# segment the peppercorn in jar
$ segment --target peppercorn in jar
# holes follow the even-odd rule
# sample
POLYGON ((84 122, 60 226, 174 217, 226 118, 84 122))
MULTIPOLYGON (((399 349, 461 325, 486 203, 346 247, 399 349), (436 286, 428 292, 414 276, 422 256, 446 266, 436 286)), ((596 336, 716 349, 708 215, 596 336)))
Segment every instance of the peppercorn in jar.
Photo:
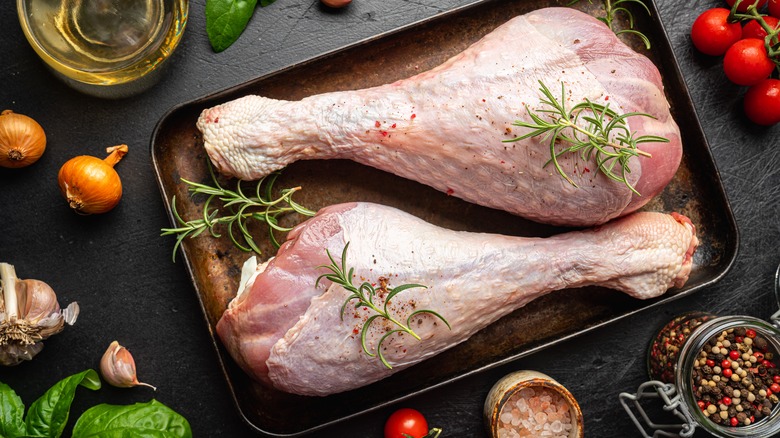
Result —
POLYGON ((680 349, 694 331, 703 323, 715 318, 716 315, 703 312, 691 312, 676 317, 667 323, 658 333, 649 346, 648 357, 648 372, 651 378, 666 383, 674 383, 674 371, 680 349))

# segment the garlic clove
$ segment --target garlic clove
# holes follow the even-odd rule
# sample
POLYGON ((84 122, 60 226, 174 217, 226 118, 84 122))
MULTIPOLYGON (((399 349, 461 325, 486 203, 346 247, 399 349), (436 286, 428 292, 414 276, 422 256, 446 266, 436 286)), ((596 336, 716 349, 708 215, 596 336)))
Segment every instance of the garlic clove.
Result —
POLYGON ((23 344, 13 344, 0 348, 0 365, 9 366, 16 365, 26 360, 30 360, 43 349, 43 342, 38 342, 36 343, 27 345, 23 344))
POLYGON ((20 312, 20 317, 32 322, 36 322, 53 314, 60 312, 60 307, 57 301, 56 295, 52 288, 46 283, 39 280, 28 279, 18 281, 16 286, 20 312))
POLYGON ((108 383, 113 386, 123 388, 127 388, 135 386, 146 386, 156 390, 156 387, 145 383, 139 382, 136 375, 136 369, 134 359, 128 350, 116 341, 113 341, 108 348, 102 357, 100 363, 100 369, 104 379, 108 383))

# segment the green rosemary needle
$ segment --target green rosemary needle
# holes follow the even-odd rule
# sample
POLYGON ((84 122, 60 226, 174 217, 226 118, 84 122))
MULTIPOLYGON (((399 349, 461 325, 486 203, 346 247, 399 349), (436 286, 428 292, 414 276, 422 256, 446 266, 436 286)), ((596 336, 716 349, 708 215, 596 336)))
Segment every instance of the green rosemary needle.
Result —
MULTIPOLYGON (((614 2, 610 0, 604 0, 605 17, 597 17, 597 19, 605 23, 616 35, 627 34, 632 34, 640 38, 648 50, 652 47, 648 37, 638 30, 634 29, 634 17, 632 13, 626 6, 629 3, 635 3, 639 5, 650 15, 652 14, 646 4, 641 0, 615 0, 614 2), (619 30, 616 29, 614 20, 619 13, 624 13, 628 20, 628 28, 619 30)), ((574 0, 569 3, 569 6, 574 5, 581 0, 574 0)), ((591 5, 593 0, 588 0, 591 5)))
POLYGON ((173 261, 183 240, 188 237, 193 238, 208 230, 213 238, 218 238, 222 236, 217 230, 218 225, 226 225, 229 237, 235 246, 243 251, 260 254, 261 251, 247 227, 247 220, 253 220, 268 224, 269 236, 274 246, 278 248, 279 244, 274 235, 274 231, 286 232, 292 229, 280 226, 277 217, 293 211, 306 216, 314 216, 314 212, 293 201, 292 197, 301 187, 283 189, 278 197, 273 198, 273 186, 280 173, 276 172, 256 182, 255 196, 251 197, 244 194, 239 180, 235 190, 226 189, 220 185, 211 165, 208 166, 214 186, 194 182, 181 178, 183 182, 189 186, 189 190, 193 196, 199 194, 208 196, 203 206, 201 218, 185 221, 176 209, 176 197, 171 198, 172 212, 179 227, 161 229, 161 236, 176 235, 177 239, 173 249, 173 261), (212 202, 217 199, 223 202, 222 209, 212 206, 212 202), (234 228, 238 228, 238 235, 234 228))
POLYGON ((428 288, 419 284, 406 284, 391 288, 387 288, 388 280, 384 277, 379 278, 380 286, 378 290, 368 282, 364 282, 359 286, 355 286, 352 281, 354 268, 347 269, 347 251, 350 243, 348 241, 342 252, 340 266, 334 259, 330 252, 326 249, 327 254, 332 264, 317 266, 318 269, 325 268, 331 272, 320 275, 315 282, 315 288, 319 285, 320 280, 324 278, 342 287, 351 293, 340 309, 340 316, 343 322, 344 313, 347 306, 351 301, 356 300, 355 308, 366 307, 375 313, 366 320, 361 331, 361 346, 365 353, 372 358, 378 356, 380 360, 388 369, 392 368, 383 355, 381 345, 388 337, 395 333, 406 333, 418 340, 422 339, 410 328, 410 321, 414 316, 425 313, 433 315, 439 319, 451 329, 450 325, 446 319, 436 312, 429 310, 418 310, 411 313, 406 320, 406 325, 390 315, 387 307, 393 297, 406 290, 414 288, 428 288), (369 351, 366 342, 368 331, 372 323, 379 318, 385 319, 398 328, 387 331, 380 339, 376 348, 376 353, 369 351), (384 304, 380 306, 373 301, 376 296, 384 297, 384 304))
POLYGON ((595 159, 599 171, 611 179, 623 183, 633 192, 640 195, 627 179, 630 173, 629 158, 636 156, 652 157, 650 154, 637 148, 639 144, 650 142, 670 142, 666 138, 650 135, 637 136, 628 129, 626 118, 633 116, 655 117, 645 113, 633 112, 618 114, 606 105, 597 104, 587 99, 567 110, 565 103, 565 88, 561 81, 561 100, 557 99, 543 82, 539 81, 543 97, 541 103, 551 108, 538 111, 549 116, 547 120, 526 106, 527 111, 533 122, 517 121, 512 125, 532 129, 532 131, 522 136, 503 141, 512 142, 542 135, 543 140, 549 136, 551 158, 545 165, 552 163, 559 174, 577 188, 576 183, 567 175, 558 162, 559 157, 568 153, 580 153, 582 160, 595 159), (560 145, 568 145, 559 150, 555 147, 560 145))

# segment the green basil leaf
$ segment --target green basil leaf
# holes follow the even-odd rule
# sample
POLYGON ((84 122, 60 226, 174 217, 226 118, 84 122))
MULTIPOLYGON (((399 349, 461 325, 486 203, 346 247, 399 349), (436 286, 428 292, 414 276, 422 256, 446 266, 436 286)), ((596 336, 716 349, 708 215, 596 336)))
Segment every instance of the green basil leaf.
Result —
POLYGON ((246 27, 249 21, 252 16, 258 0, 207 0, 205 9, 206 19, 206 28, 209 40, 214 51, 219 52, 223 51, 235 42, 246 27))
POLYGON ((0 437, 9 438, 23 437, 26 433, 26 427, 23 420, 24 409, 24 405, 20 397, 7 385, 0 382, 0 437))
POLYGON ((133 437, 156 438, 192 438, 192 432, 188 421, 182 416, 153 398, 150 402, 124 406, 101 404, 88 409, 77 421, 73 429, 72 438, 124 438, 133 437))
POLYGON ((66 378, 60 381, 53 386, 29 407, 26 419, 27 434, 33 436, 55 438, 60 436, 68 420, 69 412, 77 387, 81 386, 93 390, 100 389, 101 385, 98 375, 94 370, 89 369, 85 371, 66 378))

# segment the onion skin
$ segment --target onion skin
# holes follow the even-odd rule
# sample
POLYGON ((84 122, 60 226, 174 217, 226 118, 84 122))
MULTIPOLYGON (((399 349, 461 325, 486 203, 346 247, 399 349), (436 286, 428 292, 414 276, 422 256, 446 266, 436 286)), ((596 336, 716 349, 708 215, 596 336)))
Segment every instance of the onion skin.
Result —
POLYGON ((4 110, 0 115, 0 167, 11 168, 19 168, 28 166, 36 162, 44 153, 46 146, 46 136, 42 127, 33 119, 24 115, 14 113, 10 110, 4 110))
POLYGON ((127 145, 120 145, 108 149, 110 156, 103 160, 90 156, 77 156, 66 162, 60 169, 58 175, 58 181, 61 192, 68 202, 69 206, 79 214, 98 214, 108 212, 118 204, 122 196, 122 185, 120 177, 113 167, 127 152, 127 145))

